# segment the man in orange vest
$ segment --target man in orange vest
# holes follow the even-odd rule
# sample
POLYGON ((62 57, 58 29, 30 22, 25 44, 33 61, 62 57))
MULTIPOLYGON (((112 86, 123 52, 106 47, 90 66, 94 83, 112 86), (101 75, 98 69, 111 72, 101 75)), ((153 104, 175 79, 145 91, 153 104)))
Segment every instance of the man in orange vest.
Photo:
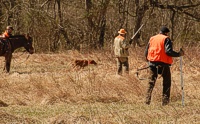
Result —
POLYGON ((184 55, 184 51, 182 50, 181 50, 178 52, 173 51, 172 42, 168 36, 169 30, 167 27, 163 26, 160 31, 160 33, 156 35, 151 37, 145 51, 145 55, 147 60, 149 63, 149 68, 150 72, 149 77, 149 85, 147 89, 146 100, 146 104, 150 104, 151 100, 151 96, 153 89, 155 85, 156 80, 159 74, 163 77, 163 81, 162 104, 163 106, 168 104, 169 102, 170 96, 171 80, 171 76, 170 67, 172 63, 173 62, 172 57, 179 57, 184 55))
POLYGON ((0 39, 4 39, 2 40, 1 40, 3 44, 4 44, 2 49, 4 50, 4 48, 7 52, 8 48, 8 37, 9 39, 12 35, 12 31, 14 30, 12 26, 7 26, 5 31, 0 37, 0 39))
POLYGON ((118 32, 119 34, 116 38, 115 36, 114 43, 114 52, 115 56, 117 59, 117 68, 118 66, 117 73, 120 75, 122 75, 122 66, 124 65, 126 73, 128 74, 129 72, 129 67, 128 58, 129 54, 128 49, 130 47, 129 43, 125 40, 126 33, 127 33, 124 29, 120 29, 118 32))
POLYGON ((14 30, 12 26, 7 26, 5 31, 0 37, 1 38, 8 38, 12 36, 12 31, 14 30))

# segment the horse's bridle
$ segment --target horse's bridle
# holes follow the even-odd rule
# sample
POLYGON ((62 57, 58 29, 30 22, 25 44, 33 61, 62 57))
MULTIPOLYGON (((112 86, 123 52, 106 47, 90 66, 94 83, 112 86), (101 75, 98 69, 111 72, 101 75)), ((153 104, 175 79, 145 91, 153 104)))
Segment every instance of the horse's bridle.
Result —
POLYGON ((32 51, 29 51, 33 49, 32 44, 32 38, 28 36, 29 37, 25 37, 27 40, 27 42, 24 47, 25 47, 26 50, 30 53, 32 51))

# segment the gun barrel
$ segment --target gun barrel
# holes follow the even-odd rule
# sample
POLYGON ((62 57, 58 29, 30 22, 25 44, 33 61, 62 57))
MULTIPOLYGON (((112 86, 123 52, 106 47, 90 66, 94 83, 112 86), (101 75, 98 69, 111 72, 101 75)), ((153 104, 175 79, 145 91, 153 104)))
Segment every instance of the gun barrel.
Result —
POLYGON ((131 39, 135 39, 134 38, 141 29, 142 28, 144 24, 142 24, 138 30, 136 32, 131 38, 131 39))

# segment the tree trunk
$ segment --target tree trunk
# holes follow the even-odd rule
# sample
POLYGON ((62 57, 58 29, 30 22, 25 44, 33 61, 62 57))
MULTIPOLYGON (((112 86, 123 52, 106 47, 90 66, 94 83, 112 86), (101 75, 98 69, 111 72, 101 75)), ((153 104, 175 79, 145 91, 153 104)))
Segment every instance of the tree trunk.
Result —
POLYGON ((103 9, 101 10, 100 21, 100 25, 99 23, 100 27, 99 25, 100 32, 99 39, 99 46, 101 49, 104 45, 104 38, 106 27, 106 16, 107 8, 109 4, 110 0, 104 0, 106 1, 102 0, 105 2, 102 2, 103 6, 103 9))
POLYGON ((68 35, 65 29, 64 28, 63 24, 63 20, 61 6, 61 1, 59 0, 55 0, 57 1, 58 9, 59 25, 58 29, 59 27, 59 32, 64 36, 66 43, 67 46, 70 46, 71 44, 71 42, 69 38, 68 39, 68 35))
POLYGON ((104 38, 106 26, 106 20, 104 16, 101 21, 100 33, 99 40, 99 47, 102 48, 103 48, 104 44, 104 38))
MULTIPOLYGON (((140 27, 142 25, 142 21, 145 13, 148 9, 148 8, 145 4, 141 6, 140 3, 140 1, 139 0, 135 0, 136 12, 136 19, 135 23, 134 32, 138 32, 137 31, 140 27)), ((139 42, 140 34, 139 32, 138 35, 137 33, 133 40, 134 41, 133 44, 134 48, 136 45, 137 44, 140 48, 141 46, 139 42)))

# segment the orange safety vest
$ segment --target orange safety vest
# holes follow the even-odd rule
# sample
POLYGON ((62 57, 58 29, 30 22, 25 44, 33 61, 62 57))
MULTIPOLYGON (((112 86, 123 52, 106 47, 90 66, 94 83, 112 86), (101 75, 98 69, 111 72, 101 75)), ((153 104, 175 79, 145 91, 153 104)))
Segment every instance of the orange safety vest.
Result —
POLYGON ((9 38, 11 36, 8 34, 9 33, 5 31, 3 34, 5 37, 5 38, 9 38))
POLYGON ((164 46, 165 39, 169 36, 166 36, 162 34, 157 34, 159 35, 156 35, 150 38, 149 45, 148 53, 147 58, 149 61, 162 62, 168 64, 172 64, 173 61, 171 56, 168 56, 165 52, 165 44, 164 46))

